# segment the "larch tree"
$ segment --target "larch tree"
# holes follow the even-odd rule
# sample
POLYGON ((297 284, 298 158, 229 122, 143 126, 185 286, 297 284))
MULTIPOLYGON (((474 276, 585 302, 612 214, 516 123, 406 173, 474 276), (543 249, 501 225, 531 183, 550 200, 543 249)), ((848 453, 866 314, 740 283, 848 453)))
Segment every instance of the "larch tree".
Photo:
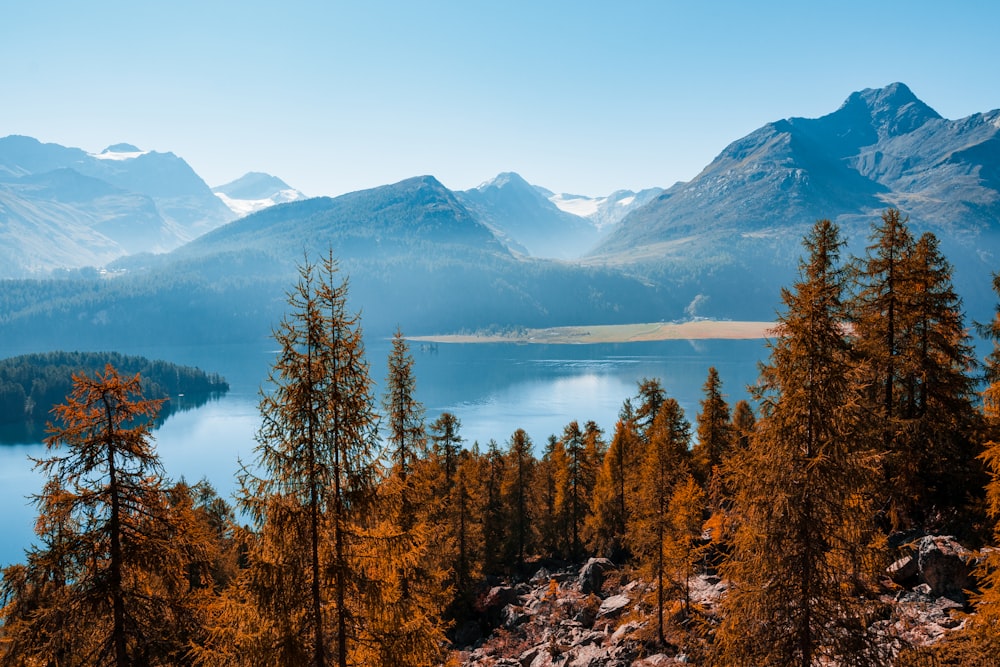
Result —
POLYGON ((416 379, 413 372, 414 361, 402 332, 398 329, 392 340, 383 404, 390 467, 387 475, 378 485, 380 510, 384 518, 376 531, 371 532, 376 548, 372 555, 374 560, 386 557, 394 571, 377 573, 375 578, 384 582, 374 618, 368 620, 369 633, 375 635, 374 663, 385 665, 433 663, 444 640, 442 614, 460 580, 468 576, 464 527, 465 488, 461 473, 457 471, 452 510, 459 520, 459 553, 455 563, 445 563, 434 556, 438 553, 430 506, 436 504, 432 479, 425 476, 427 453, 422 404, 416 399, 416 379))
POLYGON ((952 285, 952 267, 940 252, 937 237, 926 232, 916 241, 910 262, 912 293, 908 306, 909 326, 904 338, 903 357, 905 371, 899 390, 900 413, 905 430, 898 439, 906 444, 906 455, 916 460, 917 480, 913 514, 929 526, 943 530, 964 532, 969 530, 962 525, 970 507, 981 504, 983 486, 986 482, 982 463, 977 457, 980 451, 981 414, 977 408, 976 380, 972 374, 977 365, 964 321, 961 302, 952 285))
POLYGON ((739 450, 745 450, 749 445, 750 438, 756 425, 756 417, 749 402, 745 400, 740 400, 734 405, 732 413, 732 426, 734 441, 734 447, 739 450))
POLYGON ((731 665, 795 665, 806 667, 820 664, 859 665, 887 664, 871 627, 877 611, 866 592, 879 563, 870 498, 878 466, 860 427, 859 398, 851 373, 853 361, 845 328, 844 273, 838 261, 842 244, 837 227, 827 220, 818 221, 803 241, 809 256, 800 262, 798 282, 780 292, 784 308, 755 392, 761 404, 761 416, 747 450, 734 453, 727 466, 728 483, 734 491, 733 504, 737 523, 731 551, 723 563, 722 573, 732 584, 723 604, 723 620, 716 634, 717 663, 731 665))
POLYGON ((187 649, 181 615, 187 614, 186 598, 191 588, 188 576, 189 557, 179 537, 180 529, 149 432, 161 402, 143 398, 139 376, 122 377, 109 364, 101 374, 74 376, 72 393, 54 409, 55 418, 45 442, 52 455, 35 461, 36 467, 48 477, 43 492, 34 499, 40 511, 36 528, 41 544, 29 551, 27 565, 13 566, 4 571, 3 664, 101 665, 174 664, 182 661, 187 649))
POLYGON ((640 437, 636 430, 630 401, 626 400, 615 427, 615 431, 595 481, 595 487, 591 503, 591 512, 585 525, 585 533, 588 547, 599 555, 605 556, 617 562, 624 562, 629 556, 626 537, 635 500, 637 482, 636 465, 640 455, 640 437))
POLYGON ((486 574, 499 574, 502 570, 509 529, 505 504, 505 488, 507 476, 507 458, 496 441, 491 439, 484 454, 480 481, 478 485, 483 547, 483 569, 486 574))
POLYGON ((710 481, 715 471, 732 445, 733 436, 729 407, 722 392, 722 383, 715 366, 709 368, 707 378, 703 387, 704 397, 700 404, 701 409, 696 418, 697 427, 696 432, 697 442, 693 448, 694 471, 703 485, 710 486, 710 481))
POLYGON ((975 364, 969 340, 962 323, 961 304, 951 285, 951 268, 939 252, 936 237, 926 233, 915 243, 904 218, 896 208, 883 212, 880 224, 874 227, 866 258, 858 262, 855 271, 857 287, 850 307, 855 349, 858 357, 856 380, 868 389, 863 396, 874 436, 879 437, 884 454, 885 494, 891 526, 898 529, 938 522, 934 529, 945 529, 955 511, 968 503, 968 483, 982 487, 969 434, 975 430, 974 383, 969 373, 975 364))
POLYGON ((596 452, 588 452, 587 443, 577 421, 573 421, 565 427, 561 441, 564 454, 564 464, 556 469, 556 514, 561 518, 560 522, 564 532, 560 541, 563 546, 562 556, 572 560, 580 558, 583 552, 582 536, 584 523, 589 510, 594 474, 594 462, 590 459, 596 456, 596 452))
POLYGON ((669 540, 673 530, 670 504, 676 483, 690 472, 690 426, 679 403, 674 398, 665 398, 647 432, 648 441, 645 445, 639 464, 639 483, 636 512, 629 527, 628 538, 631 550, 639 564, 640 572, 656 584, 657 640, 661 646, 666 644, 664 633, 664 614, 668 599, 667 585, 671 580, 673 565, 669 551, 669 540))
POLYGON ((532 451, 532 442, 525 430, 518 428, 512 435, 509 441, 505 465, 505 473, 501 490, 506 517, 506 537, 503 550, 504 562, 510 565, 523 565, 530 550, 534 547, 534 530, 531 495, 535 479, 535 462, 532 451))
POLYGON ((564 517, 560 511, 558 503, 561 498, 560 489, 560 480, 566 478, 567 460, 563 440, 551 434, 548 439, 542 456, 537 465, 534 503, 538 535, 539 550, 546 556, 555 558, 559 557, 566 551, 564 517))
POLYGON ((260 617, 259 662, 272 664, 349 665, 370 649, 364 617, 371 601, 364 596, 378 589, 368 579, 372 572, 360 564, 372 551, 366 540, 375 512, 375 484, 381 474, 374 402, 358 316, 347 313, 347 281, 336 282, 337 267, 331 253, 319 267, 307 261, 300 266, 298 283, 288 296, 290 310, 273 335, 281 348, 269 377, 271 391, 261 394, 256 469, 243 469, 239 502, 260 531, 250 550, 249 587, 260 617))

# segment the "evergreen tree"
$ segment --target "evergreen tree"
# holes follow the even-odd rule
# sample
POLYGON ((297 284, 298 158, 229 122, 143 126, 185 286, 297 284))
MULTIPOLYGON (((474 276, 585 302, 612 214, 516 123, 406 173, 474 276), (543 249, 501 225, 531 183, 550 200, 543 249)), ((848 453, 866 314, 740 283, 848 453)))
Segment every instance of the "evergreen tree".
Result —
POLYGON ((56 422, 49 425, 48 449, 65 451, 36 461, 36 467, 49 477, 42 494, 34 498, 40 513, 36 528, 41 544, 29 553, 27 565, 12 566, 4 571, 4 664, 102 665, 175 664, 183 660, 190 631, 183 616, 191 614, 189 568, 192 559, 179 538, 184 528, 172 506, 159 460, 151 444, 150 431, 160 403, 142 397, 139 375, 125 379, 109 364, 101 374, 73 376, 73 391, 54 410, 56 422))
POLYGON ((870 629, 876 612, 865 594, 876 564, 870 501, 875 466, 869 449, 860 437, 857 388, 850 376, 853 361, 845 333, 844 278, 838 263, 841 243, 836 225, 821 219, 804 240, 809 257, 800 263, 800 278, 792 290, 781 290, 785 311, 780 316, 769 362, 763 365, 756 393, 763 412, 748 449, 731 456, 727 470, 737 521, 733 547, 721 570, 732 586, 724 602, 724 618, 717 633, 718 663, 737 665, 766 664, 813 666, 827 661, 842 665, 874 665, 886 662, 870 629))

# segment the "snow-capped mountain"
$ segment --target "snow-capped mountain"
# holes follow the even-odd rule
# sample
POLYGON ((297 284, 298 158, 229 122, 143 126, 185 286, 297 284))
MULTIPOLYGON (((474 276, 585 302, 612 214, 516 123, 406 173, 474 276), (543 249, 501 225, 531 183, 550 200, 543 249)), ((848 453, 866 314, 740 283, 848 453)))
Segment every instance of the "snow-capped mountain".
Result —
POLYGON ((561 210, 590 220, 603 233, 616 224, 632 211, 645 205, 663 192, 663 188, 649 188, 636 192, 629 190, 618 190, 605 197, 593 197, 564 193, 556 194, 544 188, 538 187, 539 191, 561 210))
POLYGON ((14 277, 44 273, 50 270, 102 265, 122 255, 146 252, 167 252, 227 222, 235 217, 184 160, 171 153, 148 152, 129 144, 115 144, 98 153, 41 142, 25 135, 0 138, 0 277, 14 277))
POLYGON ((278 204, 307 199, 306 195, 290 186, 281 179, 266 173, 256 172, 249 172, 243 176, 229 183, 212 188, 213 193, 231 210, 241 217, 278 204))
POLYGON ((567 259, 579 257, 597 242, 599 235, 597 228, 587 219, 560 209, 535 187, 529 184, 518 174, 507 171, 473 189, 456 193, 461 201, 509 247, 518 252, 536 257, 567 259))

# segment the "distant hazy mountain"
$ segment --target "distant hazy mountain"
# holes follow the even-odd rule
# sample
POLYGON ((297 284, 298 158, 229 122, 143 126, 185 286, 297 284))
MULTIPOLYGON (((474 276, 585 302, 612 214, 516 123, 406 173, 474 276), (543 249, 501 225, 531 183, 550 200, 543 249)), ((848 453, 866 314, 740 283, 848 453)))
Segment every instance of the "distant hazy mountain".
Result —
POLYGON ((265 173, 255 172, 250 172, 232 182, 212 188, 213 193, 231 210, 239 216, 244 216, 277 204, 302 200, 308 198, 303 193, 291 187, 279 178, 265 173))
POLYGON ((901 83, 852 93, 837 111, 817 119, 794 118, 773 122, 731 144, 691 182, 677 184, 625 218, 591 255, 591 261, 629 266, 658 281, 675 284, 703 306, 703 315, 742 312, 748 304, 764 304, 764 297, 792 279, 803 235, 816 219, 829 218, 839 223, 855 255, 864 252, 872 224, 884 209, 893 205, 909 216, 915 232, 935 231, 950 262, 956 265, 956 281, 968 300, 982 298, 989 290, 989 274, 1000 265, 997 240, 1000 233, 1000 111, 976 114, 960 120, 945 120, 901 83))
POLYGON ((503 241, 513 250, 536 257, 563 259, 577 258, 593 247, 599 239, 598 228, 588 220, 577 215, 561 210, 536 188, 515 173, 503 173, 473 189, 456 193, 460 200, 503 241))
POLYGON ((561 210, 590 220, 602 232, 608 230, 635 209, 642 207, 663 192, 663 188, 650 188, 636 192, 629 190, 618 190, 605 197, 593 197, 563 193, 557 194, 539 186, 535 186, 540 192, 561 210))
POLYGON ((296 266, 307 257, 316 263, 331 250, 344 276, 350 278, 350 308, 362 311, 365 332, 388 336, 399 325, 408 334, 525 326, 545 326, 578 322, 613 323, 641 320, 680 309, 673 296, 620 271, 514 255, 452 192, 427 175, 334 198, 321 197, 274 206, 229 223, 172 252, 123 258, 111 264, 114 280, 8 281, 0 294, 0 337, 11 345, 30 340, 31 347, 64 345, 169 344, 265 340, 287 307, 286 295, 297 279, 296 266))
POLYGON ((116 144, 97 154, 53 144, 44 144, 30 137, 10 136, 0 139, 0 236, 3 240, 1 277, 32 275, 55 269, 98 265, 132 252, 166 252, 234 218, 233 214, 183 160, 171 153, 144 152, 128 144, 116 144))

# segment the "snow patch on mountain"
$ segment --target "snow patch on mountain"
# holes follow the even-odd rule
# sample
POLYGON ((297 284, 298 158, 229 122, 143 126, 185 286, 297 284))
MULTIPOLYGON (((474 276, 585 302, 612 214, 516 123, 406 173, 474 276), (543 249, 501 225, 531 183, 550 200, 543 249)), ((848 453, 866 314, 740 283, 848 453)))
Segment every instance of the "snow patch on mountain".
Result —
POLYGON ((275 205, 305 199, 302 193, 294 189, 284 189, 269 197, 260 199, 238 199, 232 198, 221 192, 214 193, 228 208, 241 217, 245 216, 275 205))
POLYGON ((102 160, 107 160, 120 161, 132 159, 148 154, 151 151, 143 151, 133 145, 127 144, 116 144, 106 148, 100 153, 95 154, 91 152, 90 156, 102 160))
POLYGON ((607 199, 606 197, 596 198, 567 194, 563 194, 550 195, 549 199, 561 210, 582 217, 588 218, 596 214, 601 204, 607 199))

